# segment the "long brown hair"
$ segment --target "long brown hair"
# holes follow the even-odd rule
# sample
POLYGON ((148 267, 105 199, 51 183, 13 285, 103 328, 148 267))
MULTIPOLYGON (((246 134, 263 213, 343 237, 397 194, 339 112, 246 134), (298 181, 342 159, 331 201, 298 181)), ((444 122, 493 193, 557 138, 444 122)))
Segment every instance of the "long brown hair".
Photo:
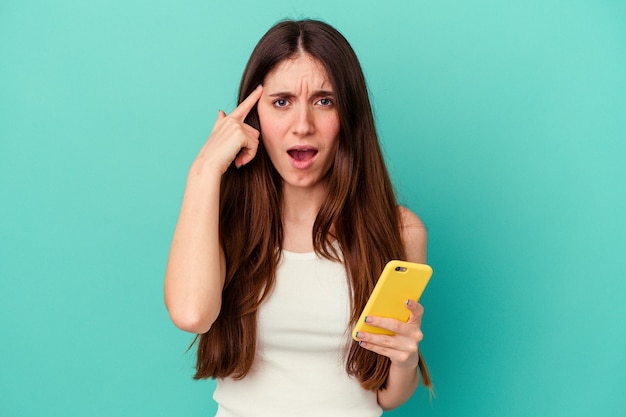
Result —
MULTIPOLYGON (((333 85, 340 123, 339 143, 333 166, 327 175, 328 193, 323 202, 313 227, 313 243, 316 253, 328 259, 340 260, 331 242, 337 240, 346 269, 351 296, 351 325, 356 322, 386 262, 392 259, 404 259, 404 254, 397 203, 379 144, 364 78, 358 59, 347 41, 337 30, 319 20, 281 21, 265 34, 254 49, 242 77, 238 102, 244 100, 278 63, 302 53, 308 54, 323 64, 333 85)), ((282 179, 272 165, 260 139, 256 156, 250 163, 238 170, 233 164, 222 177, 220 196, 220 239, 224 249, 227 267, 220 314, 209 331, 199 337, 195 378, 243 378, 251 368, 256 353, 257 311, 273 288, 283 240, 282 211, 282 179)), ((364 388, 372 390, 384 389, 391 360, 351 343, 346 359, 346 371, 359 379, 364 388)), ((255 128, 261 129, 255 106, 245 121, 255 128)), ((420 368, 425 386, 430 386, 430 379, 424 363, 420 357, 420 368)))

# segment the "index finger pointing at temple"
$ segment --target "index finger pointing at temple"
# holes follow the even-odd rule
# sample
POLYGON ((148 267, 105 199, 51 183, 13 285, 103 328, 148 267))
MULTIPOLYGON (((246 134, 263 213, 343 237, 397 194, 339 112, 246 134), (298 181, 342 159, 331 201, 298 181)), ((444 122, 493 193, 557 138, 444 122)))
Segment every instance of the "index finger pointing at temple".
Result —
POLYGON ((243 122, 246 117, 251 110, 261 97, 263 88, 260 84, 256 89, 233 110, 230 114, 230 116, 239 120, 243 122))

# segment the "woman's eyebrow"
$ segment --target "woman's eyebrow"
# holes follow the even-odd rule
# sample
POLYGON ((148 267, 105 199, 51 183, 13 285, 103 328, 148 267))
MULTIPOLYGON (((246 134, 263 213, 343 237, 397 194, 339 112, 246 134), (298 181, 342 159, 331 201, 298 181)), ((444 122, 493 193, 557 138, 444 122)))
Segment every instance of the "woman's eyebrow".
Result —
POLYGON ((313 96, 334 96, 334 92, 325 90, 318 90, 313 93, 313 96))
MULTIPOLYGON (((293 93, 288 91, 280 91, 278 92, 267 94, 271 97, 294 97, 297 95, 293 93)), ((334 96, 334 93, 332 91, 322 90, 317 90, 310 94, 311 97, 324 96, 334 96)))
POLYGON ((281 91, 269 94, 267 94, 271 97, 293 97, 294 95, 294 94, 290 92, 286 92, 281 91))

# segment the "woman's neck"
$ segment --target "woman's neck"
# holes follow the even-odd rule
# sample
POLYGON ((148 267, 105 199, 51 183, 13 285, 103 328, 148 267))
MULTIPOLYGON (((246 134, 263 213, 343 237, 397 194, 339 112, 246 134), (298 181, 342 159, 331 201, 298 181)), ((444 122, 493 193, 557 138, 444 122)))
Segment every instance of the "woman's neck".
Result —
POLYGON ((283 190, 283 224, 284 234, 283 249, 295 252, 309 252, 313 251, 313 245, 312 236, 313 226, 326 193, 325 188, 320 186, 312 189, 307 189, 292 187, 285 187, 283 190))

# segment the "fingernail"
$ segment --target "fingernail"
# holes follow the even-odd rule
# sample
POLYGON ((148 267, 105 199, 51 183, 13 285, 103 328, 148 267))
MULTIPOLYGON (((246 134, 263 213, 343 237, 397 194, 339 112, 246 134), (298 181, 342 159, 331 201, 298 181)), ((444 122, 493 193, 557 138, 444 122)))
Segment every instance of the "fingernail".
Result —
POLYGON ((372 322, 372 318, 371 320, 368 316, 365 316, 364 321, 366 323, 370 323, 372 322))

